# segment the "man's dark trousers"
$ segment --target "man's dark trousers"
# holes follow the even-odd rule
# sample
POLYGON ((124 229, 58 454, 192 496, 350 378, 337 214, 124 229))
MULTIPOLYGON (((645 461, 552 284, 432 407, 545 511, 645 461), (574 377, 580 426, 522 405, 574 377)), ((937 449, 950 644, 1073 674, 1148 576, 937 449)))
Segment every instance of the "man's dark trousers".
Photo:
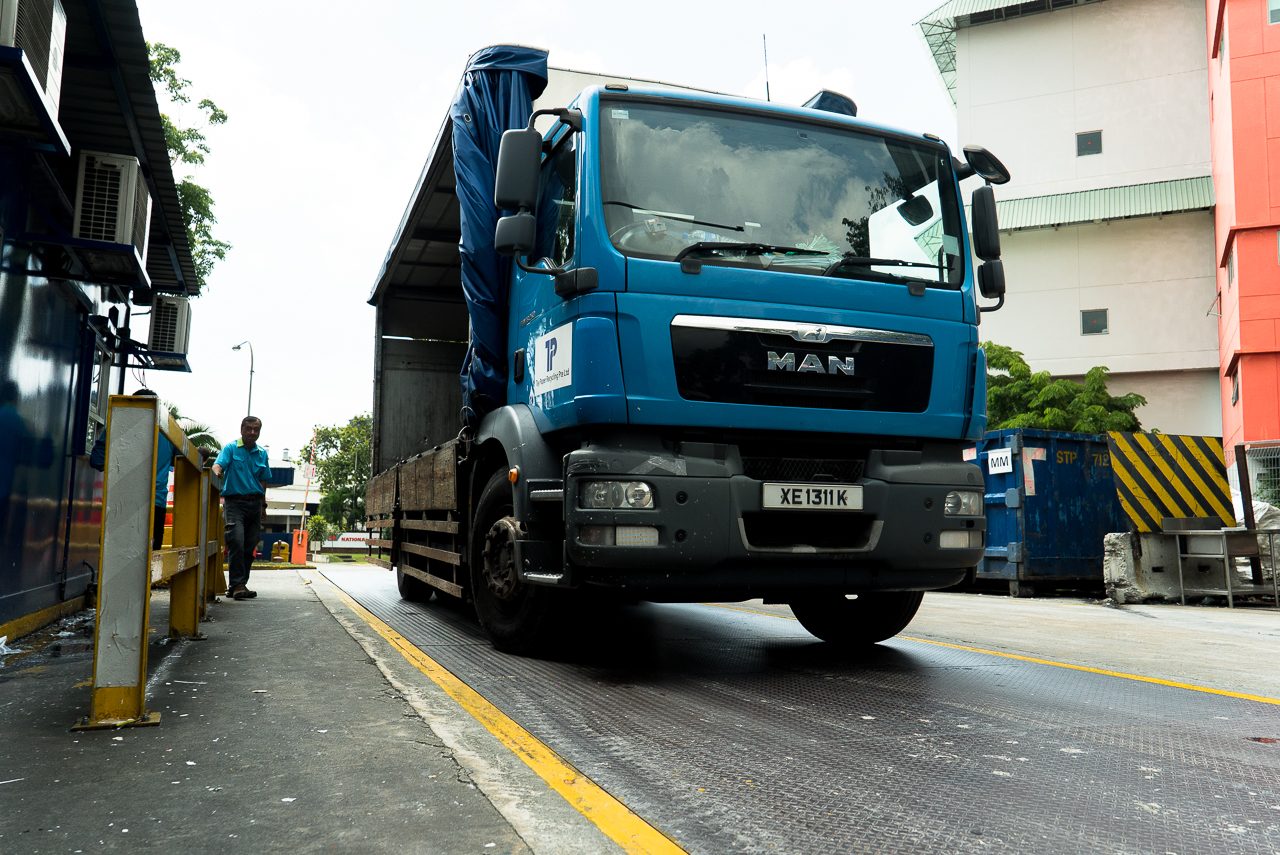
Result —
POLYGON ((227 496, 224 503, 225 541, 228 557, 230 586, 247 585, 253 560, 253 554, 261 535, 261 516, 263 505, 263 497, 259 495, 247 496, 227 496))

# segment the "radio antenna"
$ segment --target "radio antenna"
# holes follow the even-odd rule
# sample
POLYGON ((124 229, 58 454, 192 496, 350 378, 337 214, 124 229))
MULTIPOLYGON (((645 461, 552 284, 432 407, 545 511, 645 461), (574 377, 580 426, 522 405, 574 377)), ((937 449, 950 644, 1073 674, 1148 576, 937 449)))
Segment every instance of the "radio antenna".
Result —
POLYGON ((770 96, 767 59, 767 35, 762 34, 762 38, 764 53, 764 64, 766 88, 766 102, 771 100, 770 96))

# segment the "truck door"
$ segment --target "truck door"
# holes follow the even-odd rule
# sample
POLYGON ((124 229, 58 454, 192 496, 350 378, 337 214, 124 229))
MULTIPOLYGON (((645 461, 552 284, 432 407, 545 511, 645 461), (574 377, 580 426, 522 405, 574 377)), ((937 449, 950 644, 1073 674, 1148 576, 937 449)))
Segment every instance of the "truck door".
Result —
MULTIPOLYGON (((588 293, 565 299, 556 293, 552 276, 514 269, 509 336, 514 368, 509 374, 508 402, 528 402, 542 430, 549 430, 585 421, 625 421, 616 333, 612 318, 615 304, 613 293, 588 293)), ((569 270, 579 266, 578 237, 580 216, 578 211, 580 160, 579 136, 564 128, 553 137, 555 145, 543 160, 537 216, 538 226, 537 243, 529 263, 569 270)))

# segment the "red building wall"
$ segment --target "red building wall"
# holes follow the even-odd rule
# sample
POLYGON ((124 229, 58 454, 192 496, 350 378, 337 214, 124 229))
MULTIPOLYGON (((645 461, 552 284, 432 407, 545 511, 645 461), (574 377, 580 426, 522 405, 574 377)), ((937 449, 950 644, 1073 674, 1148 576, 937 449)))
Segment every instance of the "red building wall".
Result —
POLYGON ((1224 442, 1228 449, 1237 442, 1280 438, 1280 23, 1269 24, 1268 0, 1206 0, 1213 173, 1216 197, 1215 233, 1218 258, 1219 330, 1224 442), (1233 403, 1237 379, 1239 395, 1233 403))

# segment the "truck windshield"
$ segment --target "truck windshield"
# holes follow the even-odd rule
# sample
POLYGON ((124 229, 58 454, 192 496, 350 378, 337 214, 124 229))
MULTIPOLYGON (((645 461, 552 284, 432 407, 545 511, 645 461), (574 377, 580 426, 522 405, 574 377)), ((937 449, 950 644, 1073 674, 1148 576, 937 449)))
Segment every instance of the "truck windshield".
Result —
POLYGON ((950 159, 942 148, 851 130, 744 114, 628 101, 604 101, 601 122, 601 173, 605 221, 613 245, 626 255, 669 260, 692 256, 703 262, 877 281, 923 280, 933 287, 958 288, 964 277, 960 219, 950 159), (750 244, 739 252, 725 245, 750 244))

